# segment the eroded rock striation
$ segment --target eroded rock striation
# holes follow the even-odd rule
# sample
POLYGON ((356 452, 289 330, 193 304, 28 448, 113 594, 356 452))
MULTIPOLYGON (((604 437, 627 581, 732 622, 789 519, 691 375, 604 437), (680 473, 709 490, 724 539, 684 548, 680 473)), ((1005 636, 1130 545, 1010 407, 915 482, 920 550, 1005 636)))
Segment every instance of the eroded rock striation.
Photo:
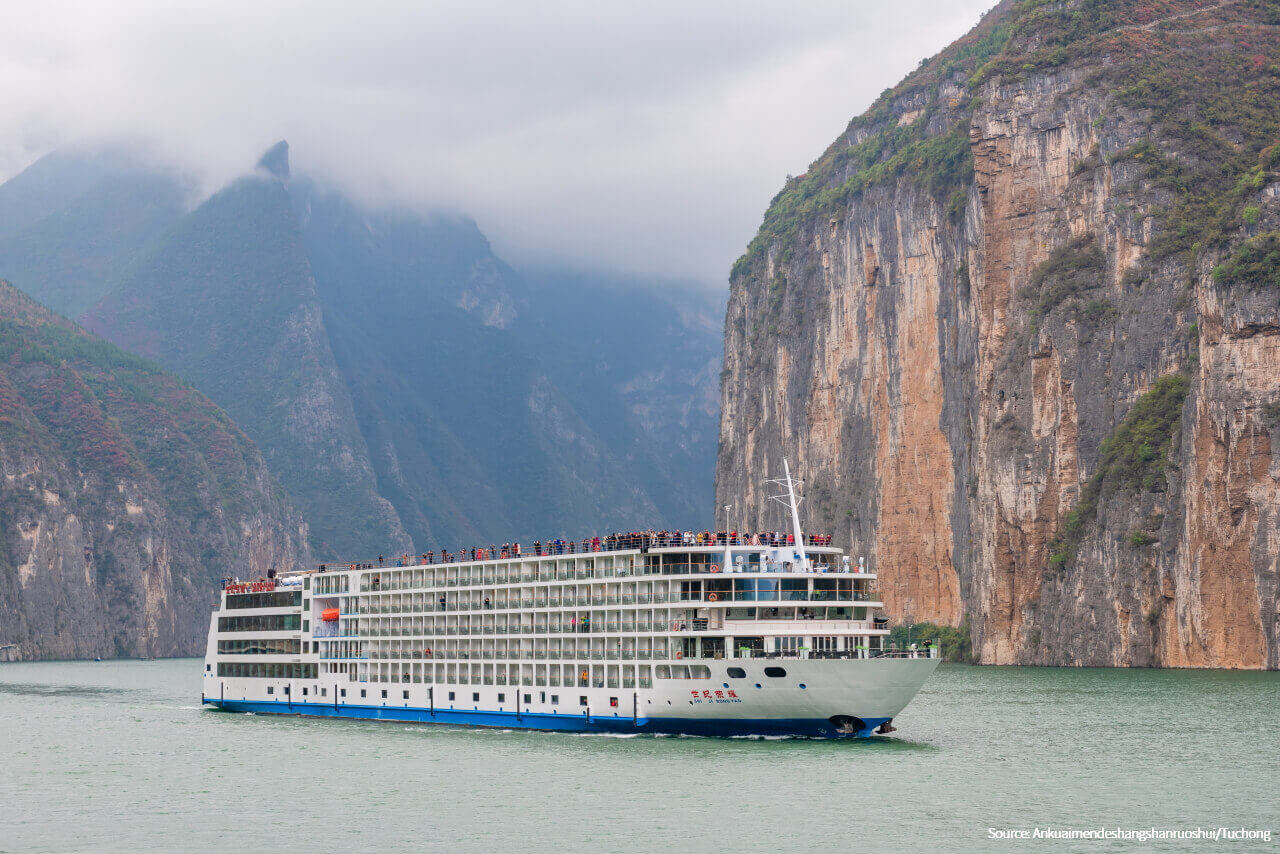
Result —
POLYGON ((788 454, 807 479, 809 523, 832 531, 880 573, 887 608, 896 618, 968 625, 979 659, 988 663, 1276 668, 1280 663, 1277 615, 1280 493, 1280 234, 1280 12, 1263 1, 1002 2, 972 31, 883 95, 801 176, 789 179, 733 273, 727 317, 717 498, 723 524, 767 526, 776 521, 759 480, 788 454))

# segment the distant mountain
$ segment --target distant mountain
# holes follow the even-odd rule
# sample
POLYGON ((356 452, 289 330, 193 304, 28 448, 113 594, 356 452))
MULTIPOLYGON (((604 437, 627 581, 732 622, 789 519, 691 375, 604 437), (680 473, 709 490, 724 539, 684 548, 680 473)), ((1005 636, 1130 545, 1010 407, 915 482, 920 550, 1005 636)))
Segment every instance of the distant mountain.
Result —
POLYGON ((38 300, 66 316, 77 317, 105 295, 108 284, 132 264, 141 250, 181 217, 189 188, 175 175, 155 170, 120 152, 55 152, 0 187, 0 270, 38 300))
POLYGON ((403 551, 412 547, 392 507, 378 493, 365 445, 354 418, 349 391, 335 366, 309 264, 280 163, 234 182, 174 224, 112 286, 109 294, 83 317, 87 326, 120 346, 155 360, 186 379, 219 403, 260 446, 269 464, 297 502, 311 527, 315 552, 325 556, 365 554, 377 550, 403 551))
POLYGON ((197 391, 150 363, 101 340, 43 308, 7 283, 0 282, 0 547, 0 645, 17 644, 21 658, 194 654, 203 647, 212 593, 219 578, 234 574, 250 576, 308 561, 304 524, 271 476, 256 448, 222 411, 197 391))
POLYGON ((603 285, 590 277, 562 275, 527 280, 502 263, 471 219, 370 210, 309 183, 294 183, 293 192, 337 362, 348 380, 381 487, 422 549, 497 538, 525 538, 639 525, 694 524, 709 518, 714 452, 697 442, 716 433, 715 377, 720 353, 714 300, 689 300, 706 308, 701 326, 637 283, 603 285), (692 427, 667 417, 649 418, 634 398, 647 380, 679 373, 685 380, 654 391, 655 406, 697 409, 692 427))
POLYGON ((50 156, 0 188, 0 225, 10 207, 28 204, 42 212, 37 237, 0 252, 0 275, 11 269, 35 282, 34 292, 123 347, 148 356, 189 380, 225 408, 257 444, 310 523, 313 550, 323 559, 457 547, 479 541, 595 532, 614 527, 696 525, 710 522, 722 302, 696 288, 655 288, 651 282, 559 272, 522 276, 498 258, 473 220, 453 214, 426 215, 364 206, 314 180, 291 178, 286 144, 266 154, 258 168, 187 214, 177 210, 163 227, 111 228, 106 200, 153 192, 181 198, 179 182, 156 173, 113 196, 103 175, 121 172, 90 157, 50 156), (103 275, 71 290, 59 284, 70 277, 42 272, 53 265, 88 267, 90 258, 103 275), (58 222, 77 216, 86 221, 77 231, 108 236, 81 246, 58 222), (29 247, 57 246, 54 259, 29 247))

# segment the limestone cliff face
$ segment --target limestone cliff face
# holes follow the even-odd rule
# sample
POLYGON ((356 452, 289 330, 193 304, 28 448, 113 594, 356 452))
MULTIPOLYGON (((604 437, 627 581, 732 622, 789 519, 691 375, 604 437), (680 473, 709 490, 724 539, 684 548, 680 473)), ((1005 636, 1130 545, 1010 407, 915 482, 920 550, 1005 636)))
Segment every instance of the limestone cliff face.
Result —
POLYGON ((268 473, 260 454, 223 412, 189 386, 42 309, 9 285, 0 282, 0 646, 15 645, 19 659, 191 655, 203 649, 219 579, 228 575, 253 576, 307 562, 306 529, 268 473))
POLYGON ((777 525, 759 481, 788 455, 807 481, 809 527, 831 530, 880 572, 887 609, 895 618, 967 624, 982 662, 1272 668, 1280 666, 1277 618, 1280 474, 1271 447, 1280 435, 1280 253, 1272 253, 1280 223, 1280 174, 1274 171, 1280 54, 1273 12, 1262 3, 1085 3, 1003 2, 972 32, 890 91, 800 178, 788 180, 732 278, 727 319, 717 500, 734 526, 777 525))

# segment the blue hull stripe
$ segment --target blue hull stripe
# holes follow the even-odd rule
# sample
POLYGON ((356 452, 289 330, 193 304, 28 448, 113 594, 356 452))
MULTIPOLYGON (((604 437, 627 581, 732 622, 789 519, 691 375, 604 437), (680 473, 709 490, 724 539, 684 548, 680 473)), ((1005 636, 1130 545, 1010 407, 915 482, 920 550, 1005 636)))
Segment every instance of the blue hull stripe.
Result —
POLYGON ((272 701, 245 701, 205 699, 204 703, 227 711, 343 718, 572 732, 678 734, 714 736, 783 735, 832 738, 870 736, 887 718, 865 718, 866 728, 856 733, 840 733, 827 719, 739 719, 641 718, 634 722, 630 716, 600 716, 492 711, 478 710, 436 709, 398 706, 376 706, 344 704, 272 701))

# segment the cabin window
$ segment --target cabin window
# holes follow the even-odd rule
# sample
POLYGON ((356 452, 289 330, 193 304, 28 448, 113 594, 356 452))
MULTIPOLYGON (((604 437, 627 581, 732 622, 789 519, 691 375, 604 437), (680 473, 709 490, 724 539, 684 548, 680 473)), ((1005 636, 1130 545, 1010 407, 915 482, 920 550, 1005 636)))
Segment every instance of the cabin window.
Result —
POLYGON ((274 694, 274 690, 273 686, 268 686, 266 692, 269 696, 270 695, 274 694))
POLYGON ((473 695, 473 702, 479 702, 480 698, 480 694, 478 692, 474 692, 473 695))
POLYGON ((498 693, 497 698, 499 703, 505 703, 505 693, 498 693))
POLYGON ((307 696, 308 694, 308 687, 303 687, 302 692, 303 696, 307 696))
POLYGON ((409 699, 409 691, 405 689, 402 693, 404 701, 409 699))
POLYGON ((532 701, 532 696, 529 694, 525 694, 523 702, 526 704, 530 704, 532 701))
POLYGON ((588 700, 587 696, 583 695, 580 698, 580 706, 584 707, 588 705, 588 700))
POLYGON ((610 706, 615 708, 618 707, 618 697, 610 697, 610 706))
POLYGON ((210 664, 206 664, 206 672, 210 672, 211 670, 212 669, 210 664))
POLYGON ((781 667, 766 667, 764 670, 765 675, 769 677, 778 678, 784 677, 788 674, 785 669, 781 667))
POLYGON ((551 703, 554 705, 559 703, 559 699, 558 695, 553 694, 552 696, 551 694, 551 703))
POLYGON ((450 701, 454 701, 455 699, 455 692, 449 692, 448 695, 448 700, 450 701))
POLYGON ((340 697, 345 698, 346 696, 346 689, 340 689, 340 697))
POLYGON ((746 674, 745 669, 738 667, 729 667, 727 670, 727 675, 731 678, 745 678, 746 674))
POLYGON ((388 695, 388 693, 386 689, 382 689, 381 692, 381 698, 386 699, 388 695))

